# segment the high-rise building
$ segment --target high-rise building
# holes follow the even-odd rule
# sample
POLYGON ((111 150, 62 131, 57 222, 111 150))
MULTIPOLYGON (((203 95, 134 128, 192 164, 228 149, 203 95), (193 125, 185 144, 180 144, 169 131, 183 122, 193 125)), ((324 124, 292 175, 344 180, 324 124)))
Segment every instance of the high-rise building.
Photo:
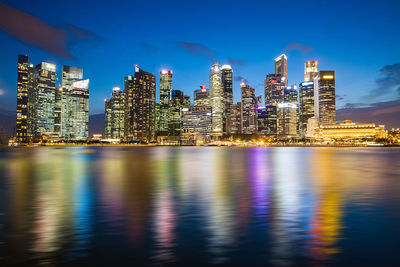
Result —
POLYGON ((194 105, 195 107, 199 107, 203 106, 204 107, 210 106, 210 98, 209 91, 207 90, 205 85, 200 86, 200 89, 195 90, 194 93, 194 105))
POLYGON ((42 62, 35 67, 34 72, 34 86, 36 91, 36 95, 35 108, 34 110, 36 122, 35 133, 34 135, 39 136, 43 133, 47 133, 54 132, 55 112, 55 96, 56 90, 55 85, 56 69, 56 65, 51 63, 42 62))
POLYGON ((221 66, 216 61, 211 68, 209 77, 210 89, 210 101, 212 109, 212 130, 214 134, 222 135, 223 131, 223 113, 224 111, 222 79, 222 73, 221 66))
POLYGON ((172 90, 170 93, 170 102, 168 114, 168 135, 173 136, 179 136, 181 132, 182 122, 182 108, 184 107, 188 107, 190 106, 190 102, 188 106, 186 102, 184 106, 184 94, 182 91, 178 90, 172 90))
POLYGON ((160 101, 159 114, 158 129, 157 133, 163 135, 167 134, 168 130, 168 116, 170 98, 169 97, 172 90, 172 71, 170 70, 163 70, 161 71, 160 72, 160 101))
POLYGON ((113 87, 113 91, 110 99, 106 100, 106 127, 110 128, 106 130, 106 138, 119 139, 124 139, 125 109, 125 94, 121 91, 119 87, 113 87))
POLYGON ((188 108, 192 105, 191 104, 190 96, 186 95, 184 95, 183 100, 183 107, 188 108))
POLYGON ((300 83, 299 90, 299 129, 301 136, 305 136, 307 132, 307 128, 308 120, 313 117, 314 117, 314 83, 313 81, 310 81, 306 82, 300 83))
POLYGON ((89 78, 84 80, 74 81, 72 84, 68 93, 68 106, 69 112, 67 115, 69 118, 69 125, 67 128, 68 130, 66 134, 65 139, 75 141, 84 141, 88 139, 88 132, 89 110, 89 78))
POLYGON ((319 71, 317 75, 314 80, 314 110, 316 118, 318 118, 320 124, 336 124, 336 114, 335 91, 335 71, 319 71))
POLYGON ((149 143, 155 141, 155 99, 156 95, 155 91, 155 75, 142 70, 135 64, 135 75, 126 77, 125 80, 125 115, 124 138, 128 141, 149 143))
POLYGON ((295 85, 287 87, 284 90, 284 103, 289 103, 296 104, 297 106, 298 102, 298 95, 297 86, 295 85))
POLYGON ((229 126, 230 120, 230 112, 231 106, 233 103, 233 71, 230 65, 223 65, 221 69, 222 84, 223 90, 223 104, 224 108, 223 119, 223 132, 229 135, 230 131, 230 124, 229 126))
POLYGON ((111 117, 112 115, 111 102, 110 100, 112 99, 106 99, 104 100, 105 102, 105 138, 111 138, 112 136, 111 131, 112 133, 112 121, 111 117))
POLYGON ((282 137, 295 136, 297 135, 297 126, 298 122, 297 109, 297 105, 290 103, 281 103, 283 104, 278 104, 277 109, 277 129, 278 135, 282 137))
POLYGON ((282 74, 269 74, 266 76, 265 83, 265 104, 266 106, 271 105, 276 105, 284 102, 284 95, 285 83, 282 78, 282 74))
POLYGON ((28 122, 29 114, 29 95, 32 91, 32 85, 33 65, 31 64, 27 55, 18 55, 18 70, 17 91, 16 128, 16 138, 18 142, 23 143, 27 143, 29 140, 30 131, 28 122))
POLYGON ((283 54, 276 58, 275 59, 275 74, 280 74, 282 78, 282 83, 283 81, 286 87, 288 85, 287 66, 287 58, 285 54, 283 54))
POLYGON ((241 134, 242 130, 241 129, 241 117, 242 113, 241 102, 236 103, 238 104, 234 104, 231 106, 230 121, 230 128, 231 126, 230 133, 232 135, 236 134, 241 134))
POLYGON ((241 105, 242 109, 241 122, 241 126, 242 134, 255 134, 257 131, 257 116, 256 112, 257 112, 255 93, 255 89, 250 87, 250 86, 242 82, 241 85, 241 105))
POLYGON ((258 107, 257 112, 257 121, 258 125, 257 130, 258 134, 259 134, 267 136, 275 136, 277 133, 277 106, 271 105, 270 106, 262 107, 258 107))
POLYGON ((318 73, 318 69, 317 68, 318 62, 316 61, 307 61, 306 63, 305 61, 304 74, 304 82, 313 81, 315 81, 314 80, 318 73))
POLYGON ((55 103, 54 128, 54 132, 58 134, 59 137, 62 137, 62 123, 63 113, 62 115, 63 109, 63 99, 63 88, 61 87, 57 87, 55 93, 55 103))
POLYGON ((212 124, 212 116, 211 107, 203 106, 195 107, 183 108, 182 111, 183 115, 182 116, 182 130, 186 132, 197 133, 201 134, 206 135, 210 134, 212 130, 211 128, 212 124))

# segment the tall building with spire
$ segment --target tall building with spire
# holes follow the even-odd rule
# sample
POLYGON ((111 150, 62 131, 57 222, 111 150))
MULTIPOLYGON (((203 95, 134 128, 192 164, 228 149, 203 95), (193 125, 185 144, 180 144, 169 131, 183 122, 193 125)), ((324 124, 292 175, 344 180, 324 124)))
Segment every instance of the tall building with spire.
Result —
POLYGON ((216 61, 212 66, 210 70, 209 80, 210 86, 210 101, 212 109, 212 132, 218 135, 222 135, 223 131, 223 117, 224 109, 223 94, 222 77, 222 73, 221 66, 216 61))
POLYGON ((304 82, 313 81, 315 81, 314 80, 318 73, 317 64, 318 66, 318 61, 314 61, 308 60, 310 61, 305 62, 304 71, 304 82))
POLYGON ((171 93, 172 89, 172 71, 170 70, 161 70, 160 73, 160 98, 159 115, 158 128, 159 134, 163 135, 167 134, 168 130, 168 118, 169 114, 168 114, 170 99, 169 97, 171 93))
POLYGON ((223 97, 224 106, 223 123, 223 132, 227 134, 231 133, 230 132, 230 121, 231 105, 233 105, 233 71, 230 65, 223 65, 221 69, 222 73, 222 77, 223 97))
POLYGON ((147 143, 155 141, 155 104, 156 92, 155 88, 156 84, 154 74, 142 70, 135 64, 135 72, 134 76, 129 76, 125 78, 125 116, 124 137, 127 142, 142 142, 147 143))
POLYGON ((284 54, 283 54, 276 58, 275 59, 275 74, 280 74, 282 78, 282 83, 283 81, 286 87, 288 85, 287 66, 287 56, 284 54))
POLYGON ((16 116, 16 138, 19 143, 25 143, 29 142, 29 138, 30 132, 28 121, 29 117, 29 95, 32 91, 32 85, 33 65, 31 64, 27 55, 18 55, 18 66, 17 89, 17 103, 16 116))

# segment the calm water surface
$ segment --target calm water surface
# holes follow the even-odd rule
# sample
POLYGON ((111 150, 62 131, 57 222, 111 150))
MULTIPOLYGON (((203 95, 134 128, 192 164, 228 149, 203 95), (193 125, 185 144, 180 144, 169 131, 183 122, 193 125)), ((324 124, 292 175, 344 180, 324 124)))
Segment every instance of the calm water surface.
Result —
POLYGON ((11 152, 0 152, 0 265, 59 266, 81 266, 90 264, 98 266, 163 266, 167 265, 286 266, 300 265, 307 266, 400 266, 400 149, 390 148, 256 148, 178 147, 128 148, 117 147, 95 148, 98 153, 90 155, 81 154, 86 148, 43 148, 17 149, 11 152))

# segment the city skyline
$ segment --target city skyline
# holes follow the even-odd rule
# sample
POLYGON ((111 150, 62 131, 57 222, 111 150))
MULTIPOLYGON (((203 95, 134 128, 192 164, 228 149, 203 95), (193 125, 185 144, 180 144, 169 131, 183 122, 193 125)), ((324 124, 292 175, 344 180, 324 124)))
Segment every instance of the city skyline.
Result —
MULTIPOLYGON (((204 38, 210 23, 205 19, 187 24, 198 27, 191 34, 180 31, 172 37, 156 34, 146 39, 142 29, 134 29, 139 38, 123 36, 129 30, 124 27, 110 35, 110 30, 95 24, 91 24, 86 20, 77 20, 78 15, 67 16, 69 6, 59 10, 60 16, 72 25, 59 27, 59 19, 49 13, 49 7, 42 6, 35 8, 28 2, 5 1, 6 5, 19 14, 23 13, 26 19, 33 18, 50 27, 67 31, 76 37, 76 46, 65 46, 63 51, 68 51, 70 55, 65 55, 28 40, 21 40, 15 35, 18 30, 10 29, 0 26, 0 37, 6 52, 2 52, 5 60, 0 63, 1 70, 0 83, 2 111, 11 112, 15 109, 15 55, 20 54, 29 54, 34 62, 48 61, 54 63, 74 66, 85 69, 85 76, 91 79, 90 115, 104 113, 103 100, 114 86, 123 87, 123 77, 130 74, 135 63, 151 73, 158 74, 161 69, 171 69, 174 73, 174 89, 181 90, 193 100, 193 89, 208 83, 208 75, 209 65, 216 59, 221 64, 231 64, 234 70, 233 83, 233 92, 234 104, 240 99, 240 80, 245 78, 250 86, 255 87, 255 95, 263 95, 265 74, 274 72, 273 60, 283 52, 287 55, 289 84, 298 84, 304 80, 304 63, 309 60, 318 60, 318 69, 334 69, 337 75, 336 86, 338 117, 343 111, 355 117, 344 116, 357 121, 361 121, 363 113, 391 121, 388 128, 399 126, 399 120, 393 117, 400 112, 396 81, 398 48, 384 41, 378 42, 371 39, 373 45, 359 49, 353 49, 377 30, 374 26, 369 32, 362 31, 358 33, 361 39, 344 41, 349 32, 344 25, 352 25, 357 16, 353 18, 349 16, 350 10, 344 9, 345 17, 344 21, 332 27, 334 12, 339 9, 340 4, 331 5, 332 10, 325 10, 327 5, 302 7, 295 3, 289 3, 299 11, 307 9, 318 18, 319 12, 324 10, 333 17, 315 26, 319 31, 315 38, 306 33, 300 36, 294 32, 293 19, 287 19, 282 26, 287 35, 271 43, 259 38, 257 32, 261 33, 274 26, 272 18, 262 23, 258 17, 242 26, 230 19, 229 32, 237 29, 244 34, 254 34, 254 42, 245 42, 239 38, 234 40, 226 32, 221 36, 215 36, 215 30, 210 31, 211 37, 204 38), (122 40, 131 40, 132 49, 120 44, 122 40), (222 40, 230 42, 227 46, 222 40), (120 57, 121 53, 125 54, 125 58, 120 57), (102 57, 95 56, 102 52, 102 57), (343 108, 353 108, 351 111, 343 108), (255 26, 251 30, 248 26, 255 26)), ((221 9, 223 5, 219 3, 212 7, 207 1, 194 13, 203 12, 210 15, 221 9), (209 8, 208 13, 204 11, 209 8)), ((388 1, 386 5, 392 7, 385 16, 393 23, 399 23, 393 12, 398 7, 396 3, 388 1)), ((167 15, 157 19, 150 13, 150 18, 142 21, 148 22, 155 27, 157 33, 164 25, 159 21, 167 15)), ((368 7, 363 5, 359 10, 369 14, 381 8, 374 4, 368 7)), ((237 15, 240 9, 238 3, 234 1, 228 9, 232 15, 237 15)), ((188 10, 188 7, 177 7, 178 2, 164 7, 170 10, 188 10)), ((266 5, 260 4, 259 12, 245 5, 243 12, 252 10, 257 14, 262 10, 266 10, 266 5)), ((165 26, 176 31, 178 23, 175 19, 165 26)), ((386 33, 394 38, 399 38, 391 33, 389 27, 379 29, 380 33, 386 33)), ((148 10, 141 3, 135 3, 137 9, 148 10)), ((220 19, 222 28, 225 15, 221 15, 220 19)), ((60 71, 57 71, 58 83, 61 79, 60 71)), ((360 25, 370 24, 363 19, 360 25)), ((82 10, 88 10, 88 6, 83 4, 82 10)), ((55 8, 60 6, 56 3, 49 6, 55 8)), ((124 20, 115 21, 121 26, 124 20)), ((157 93, 160 87, 157 76, 157 93)), ((276 8, 282 9, 284 5, 276 8)), ((378 122, 377 119, 369 119, 378 122)))

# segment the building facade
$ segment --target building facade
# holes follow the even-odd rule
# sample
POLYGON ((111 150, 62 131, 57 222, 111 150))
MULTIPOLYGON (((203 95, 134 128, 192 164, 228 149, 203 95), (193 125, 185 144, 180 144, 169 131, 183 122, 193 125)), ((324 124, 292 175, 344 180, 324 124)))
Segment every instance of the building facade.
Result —
POLYGON ((113 91, 111 96, 106 102, 106 111, 105 115, 106 121, 106 126, 105 137, 107 138, 124 140, 125 111, 125 94, 121 91, 119 87, 113 87, 113 91))
POLYGON ((230 65, 223 65, 221 71, 222 69, 222 80, 224 109, 223 116, 223 131, 226 135, 230 133, 230 118, 231 106, 233 103, 233 71, 230 65))
POLYGON ((312 60, 305 62, 304 71, 304 82, 314 81, 315 77, 318 75, 318 71, 317 67, 318 63, 317 61, 310 61, 312 60))
POLYGON ((236 103, 238 104, 234 104, 231 106, 230 121, 230 128, 231 126, 230 133, 232 135, 236 135, 241 134, 242 130, 241 127, 242 125, 241 120, 242 122, 241 117, 242 113, 241 102, 236 103))
POLYGON ((269 74, 266 76, 265 83, 265 106, 272 105, 276 105, 284 102, 284 90, 286 86, 282 79, 282 76, 279 74, 269 74))
POLYGON ((314 137, 318 139, 348 139, 371 138, 385 138, 387 133, 383 124, 378 126, 373 123, 355 123, 349 120, 341 123, 335 124, 322 124, 316 128, 314 133, 314 137))
POLYGON ((257 108, 257 125, 258 123, 257 131, 259 135, 270 136, 275 136, 277 133, 277 106, 271 105, 270 106, 260 107, 257 108))
POLYGON ((211 107, 206 107, 195 107, 183 108, 182 111, 183 115, 182 116, 182 130, 185 132, 195 133, 198 134, 207 135, 211 134, 212 130, 212 114, 211 107))
POLYGON ((159 115, 158 128, 157 130, 159 135, 166 135, 168 131, 168 122, 170 98, 169 99, 172 89, 172 81, 173 75, 171 70, 164 70, 160 71, 160 100, 159 115))
POLYGON ((314 80, 314 109, 315 115, 318 119, 320 124, 336 124, 336 113, 335 90, 335 71, 319 71, 318 74, 314 80))
POLYGON ((256 134, 257 132, 257 108, 255 94, 255 89, 244 83, 241 83, 241 106, 242 110, 241 117, 241 133, 244 134, 256 134))
POLYGON ((210 70, 209 78, 210 88, 210 102, 212 109, 212 129, 213 133, 218 135, 222 135, 223 131, 223 117, 224 109, 222 79, 222 73, 221 66, 217 62, 213 64, 210 70))
POLYGON ((278 104, 277 109, 277 134, 281 137, 292 137, 297 135, 297 125, 298 121, 297 110, 297 105, 290 103, 285 103, 281 104, 278 104))
POLYGON ((194 91, 194 106, 197 107, 205 107, 210 106, 210 95, 208 90, 207 90, 205 85, 203 85, 200 87, 201 88, 194 91))
POLYGON ((288 84, 287 67, 287 56, 284 54, 283 54, 276 58, 275 59, 275 74, 277 74, 281 75, 282 79, 283 84, 284 82, 285 88, 288 84))
POLYGON ((299 88, 299 131, 301 135, 301 136, 305 136, 307 131, 307 127, 308 121, 310 118, 314 117, 314 82, 312 81, 308 81, 306 82, 300 83, 299 88))

